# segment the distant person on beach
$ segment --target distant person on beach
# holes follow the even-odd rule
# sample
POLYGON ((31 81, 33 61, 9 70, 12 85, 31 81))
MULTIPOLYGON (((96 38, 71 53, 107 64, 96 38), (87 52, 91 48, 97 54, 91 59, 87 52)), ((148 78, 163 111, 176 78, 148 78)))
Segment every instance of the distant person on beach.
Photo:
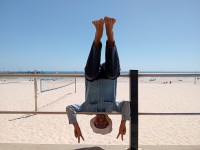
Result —
MULTIPOLYGON (((76 118, 76 112, 109 112, 116 111, 122 113, 122 118, 121 122, 119 126, 119 132, 117 138, 121 135, 122 141, 126 131, 126 120, 130 120, 130 102, 126 101, 116 102, 116 94, 117 78, 120 74, 120 66, 118 54, 117 49, 114 38, 113 27, 116 21, 114 18, 104 17, 104 19, 96 20, 92 22, 96 29, 95 35, 87 61, 85 68, 85 100, 84 104, 78 105, 76 104, 67 106, 66 109, 69 121, 69 124, 73 124, 75 137, 78 138, 78 143, 80 143, 80 139, 84 140, 82 133, 76 118), (100 64, 101 56, 101 51, 102 47, 101 38, 103 34, 104 24, 105 24, 107 38, 106 45, 105 59, 105 63, 100 64)), ((112 130, 112 122, 107 114, 96 114, 96 116, 90 120, 90 126, 94 132, 104 135, 110 133, 112 130)))

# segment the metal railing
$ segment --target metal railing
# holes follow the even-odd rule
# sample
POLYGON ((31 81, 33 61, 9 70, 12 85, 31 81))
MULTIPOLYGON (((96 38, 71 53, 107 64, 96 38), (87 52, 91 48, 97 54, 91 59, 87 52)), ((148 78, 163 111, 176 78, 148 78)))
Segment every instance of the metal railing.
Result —
MULTIPOLYGON (((0 74, 0 77, 47 77, 45 78, 52 77, 76 77, 80 78, 81 77, 85 77, 84 74, 0 74)), ((138 73, 138 77, 200 77, 200 73, 140 73, 139 75, 138 73)), ((120 77, 130 77, 130 74, 121 74, 120 77)))
MULTIPOLYGON (((18 78, 29 77, 34 78, 34 88, 35 106, 35 111, 0 111, 0 114, 66 114, 66 112, 42 112, 37 110, 37 78, 42 78, 57 77, 55 78, 74 77, 75 79, 75 94, 76 92, 76 78, 83 78, 84 76, 84 74, 0 74, 0 77, 20 77, 18 78)), ((200 74, 184 73, 186 74, 168 73, 142 73, 144 74, 140 73, 142 74, 138 74, 138 77, 193 77, 195 78, 200 77, 200 74)), ((158 115, 158 113, 138 113, 141 115, 158 115)), ((177 115, 180 113, 159 113, 159 115, 166 115, 172 114, 177 115)), ((120 77, 130 77, 130 74, 121 74, 120 77)), ((76 113, 79 114, 95 114, 91 112, 87 112, 83 113, 81 112, 76 113)), ((108 114, 119 114, 121 113, 115 112, 111 112, 108 114)), ((187 113, 183 113, 187 115, 189 114, 187 113)), ((193 113, 194 115, 196 114, 194 113, 193 113)))
MULTIPOLYGON (((200 113, 172 113, 174 112, 168 113, 160 113, 142 112, 138 113, 138 78, 141 77, 194 77, 195 81, 197 77, 200 77, 200 74, 184 73, 185 74, 171 73, 155 73, 157 74, 150 73, 138 74, 138 70, 130 70, 129 74, 121 74, 120 77, 129 77, 130 91, 130 102, 131 108, 130 135, 130 149, 133 150, 137 150, 138 148, 138 125, 139 127, 138 120, 138 116, 141 115, 200 115, 200 113)), ((43 112, 37 111, 37 83, 36 78, 43 77, 76 77, 84 77, 84 74, 0 74, 0 77, 33 77, 34 79, 34 88, 36 92, 35 93, 35 111, 0 111, 0 114, 66 114, 66 112, 43 112)), ((98 114, 98 113, 102 114, 102 112, 80 112, 77 114, 98 114)), ((118 112, 103 112, 103 114, 117 114, 121 114, 118 112)))

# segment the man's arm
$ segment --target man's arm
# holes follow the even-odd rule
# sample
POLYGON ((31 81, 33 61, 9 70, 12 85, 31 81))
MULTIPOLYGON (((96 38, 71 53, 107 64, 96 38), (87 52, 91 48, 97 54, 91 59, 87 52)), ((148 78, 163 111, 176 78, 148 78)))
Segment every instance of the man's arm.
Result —
POLYGON ((70 105, 66 107, 66 111, 68 116, 69 124, 73 124, 78 122, 77 121, 76 112, 80 111, 80 105, 74 104, 75 105, 70 105))
POLYGON ((82 135, 81 130, 79 126, 78 121, 77 123, 73 123, 74 129, 74 134, 77 139, 78 137, 78 143, 80 143, 80 139, 81 137, 83 141, 84 139, 84 137, 82 135))
POLYGON ((121 138, 123 142, 123 135, 127 134, 126 133, 126 120, 121 120, 121 123, 119 128, 119 132, 117 136, 117 139, 121 134, 121 138))
POLYGON ((117 108, 118 106, 118 111, 122 113, 122 118, 119 129, 119 134, 118 132, 117 139, 121 134, 121 138, 123 141, 123 135, 127 134, 126 133, 126 120, 130 120, 131 119, 130 114, 130 102, 128 101, 123 101, 119 103, 118 102, 117 108))
POLYGON ((81 130, 77 121, 76 114, 76 112, 80 111, 80 106, 76 104, 77 105, 70 105, 66 107, 66 111, 68 116, 69 122, 69 124, 73 124, 74 128, 74 135, 77 139, 78 137, 78 143, 80 143, 80 139, 81 137, 84 141, 84 137, 82 135, 81 130))

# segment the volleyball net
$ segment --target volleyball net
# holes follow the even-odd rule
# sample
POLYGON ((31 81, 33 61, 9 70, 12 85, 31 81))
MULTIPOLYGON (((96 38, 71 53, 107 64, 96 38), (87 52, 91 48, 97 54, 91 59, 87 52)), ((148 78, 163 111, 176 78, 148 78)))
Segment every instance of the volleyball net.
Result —
POLYGON ((43 92, 45 92, 58 89, 68 86, 75 83, 75 78, 40 78, 40 90, 41 94, 43 92))

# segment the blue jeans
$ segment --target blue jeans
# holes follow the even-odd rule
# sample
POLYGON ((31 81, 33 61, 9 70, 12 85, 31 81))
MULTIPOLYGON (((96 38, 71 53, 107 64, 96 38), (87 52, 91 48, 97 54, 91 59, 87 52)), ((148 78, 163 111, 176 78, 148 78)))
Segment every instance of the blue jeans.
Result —
POLYGON ((116 79, 120 74, 120 64, 118 55, 117 50, 115 43, 114 42, 114 47, 108 47, 108 40, 106 43, 105 62, 106 63, 100 64, 101 56, 102 43, 100 43, 100 46, 97 50, 95 47, 93 42, 87 61, 85 68, 85 76, 87 80, 92 81, 103 78, 104 79, 116 79))

